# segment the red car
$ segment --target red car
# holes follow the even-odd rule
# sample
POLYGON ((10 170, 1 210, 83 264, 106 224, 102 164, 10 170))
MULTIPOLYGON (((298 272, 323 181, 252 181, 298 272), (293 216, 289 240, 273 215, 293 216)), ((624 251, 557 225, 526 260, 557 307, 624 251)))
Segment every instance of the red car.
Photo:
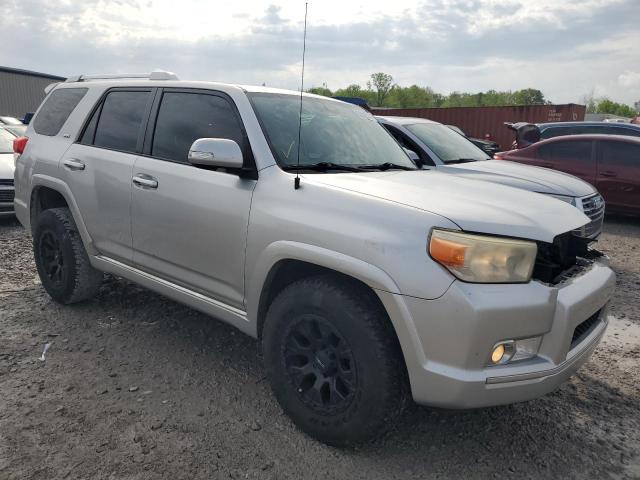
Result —
POLYGON ((574 175, 594 185, 605 199, 607 212, 640 215, 640 138, 636 137, 613 135, 582 135, 562 136, 540 141, 521 149, 497 153, 493 158, 554 169, 574 175))

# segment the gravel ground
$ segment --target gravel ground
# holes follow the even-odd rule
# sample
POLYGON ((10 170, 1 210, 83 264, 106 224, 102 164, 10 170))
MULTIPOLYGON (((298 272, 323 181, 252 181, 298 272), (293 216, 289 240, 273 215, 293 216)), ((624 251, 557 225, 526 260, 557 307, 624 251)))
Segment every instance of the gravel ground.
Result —
POLYGON ((212 319, 120 279, 108 278, 96 300, 66 308, 53 303, 40 287, 33 263, 29 238, 15 221, 0 220, 0 479, 108 478, 112 479, 331 478, 347 479, 436 478, 640 478, 640 287, 640 221, 608 217, 600 248, 608 253, 619 276, 610 328, 591 360, 565 386, 543 398, 522 404, 461 412, 412 407, 388 437, 356 450, 338 450, 315 442, 297 430, 279 408, 269 390, 255 341, 212 319), (51 344, 44 361, 38 360, 46 343, 51 344))

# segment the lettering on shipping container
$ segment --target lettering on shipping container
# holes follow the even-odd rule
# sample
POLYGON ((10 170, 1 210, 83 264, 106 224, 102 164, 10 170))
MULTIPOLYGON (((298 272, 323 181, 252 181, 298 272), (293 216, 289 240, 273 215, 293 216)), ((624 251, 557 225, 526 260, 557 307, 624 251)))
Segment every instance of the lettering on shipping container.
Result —
POLYGON ((556 109, 550 109, 548 113, 548 117, 547 121, 550 122, 561 121, 562 115, 562 113, 555 110, 556 109))

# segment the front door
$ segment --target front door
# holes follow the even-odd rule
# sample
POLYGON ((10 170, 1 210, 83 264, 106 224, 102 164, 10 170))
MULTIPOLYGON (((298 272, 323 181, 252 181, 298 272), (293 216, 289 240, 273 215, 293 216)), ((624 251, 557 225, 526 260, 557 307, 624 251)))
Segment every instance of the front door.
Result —
POLYGON ((611 209, 631 213, 640 211, 640 143, 622 140, 610 141, 604 140, 600 142, 600 149, 598 160, 598 166, 597 187, 611 209))
POLYGON ((234 140, 247 152, 247 140, 239 117, 231 100, 222 94, 199 90, 164 89, 155 106, 145 142, 145 155, 138 157, 133 169, 132 222, 134 261, 140 268, 168 280, 239 308, 243 306, 245 248, 251 200, 256 181, 222 170, 207 170, 188 164, 187 157, 190 146, 197 138, 225 138, 234 140))
POLYGON ((575 139, 557 139, 544 143, 537 147, 536 156, 530 164, 557 170, 573 175, 595 185, 596 169, 596 164, 594 154, 594 142, 589 139, 575 139))

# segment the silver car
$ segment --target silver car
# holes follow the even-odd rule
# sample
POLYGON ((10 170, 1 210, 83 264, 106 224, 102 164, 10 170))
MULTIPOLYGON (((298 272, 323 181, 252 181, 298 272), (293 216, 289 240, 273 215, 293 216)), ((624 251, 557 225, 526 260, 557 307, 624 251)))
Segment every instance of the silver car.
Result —
POLYGON ((15 207, 19 220, 33 235, 35 261, 45 291, 63 305, 90 299, 99 291, 103 271, 119 275, 222 320, 260 340, 269 382, 281 407, 303 431, 333 446, 359 443, 376 436, 393 424, 409 398, 421 404, 451 408, 472 408, 530 400, 554 390, 588 360, 606 330, 608 305, 616 279, 590 241, 572 233, 591 221, 575 207, 550 196, 435 170, 419 170, 370 114, 350 104, 305 93, 291 91, 205 82, 181 81, 166 71, 143 76, 76 77, 52 88, 27 129, 28 142, 18 148, 15 207))
POLYGON ((434 168, 442 172, 464 177, 506 185, 548 195, 571 204, 588 215, 592 221, 575 233, 586 238, 595 239, 601 234, 606 202, 592 185, 572 175, 545 168, 528 166, 506 161, 495 161, 463 135, 458 133, 450 127, 427 119, 406 117, 377 116, 378 122, 386 128, 401 145, 410 151, 411 155, 418 165, 424 168, 434 168), (599 208, 592 208, 595 203, 599 208))

